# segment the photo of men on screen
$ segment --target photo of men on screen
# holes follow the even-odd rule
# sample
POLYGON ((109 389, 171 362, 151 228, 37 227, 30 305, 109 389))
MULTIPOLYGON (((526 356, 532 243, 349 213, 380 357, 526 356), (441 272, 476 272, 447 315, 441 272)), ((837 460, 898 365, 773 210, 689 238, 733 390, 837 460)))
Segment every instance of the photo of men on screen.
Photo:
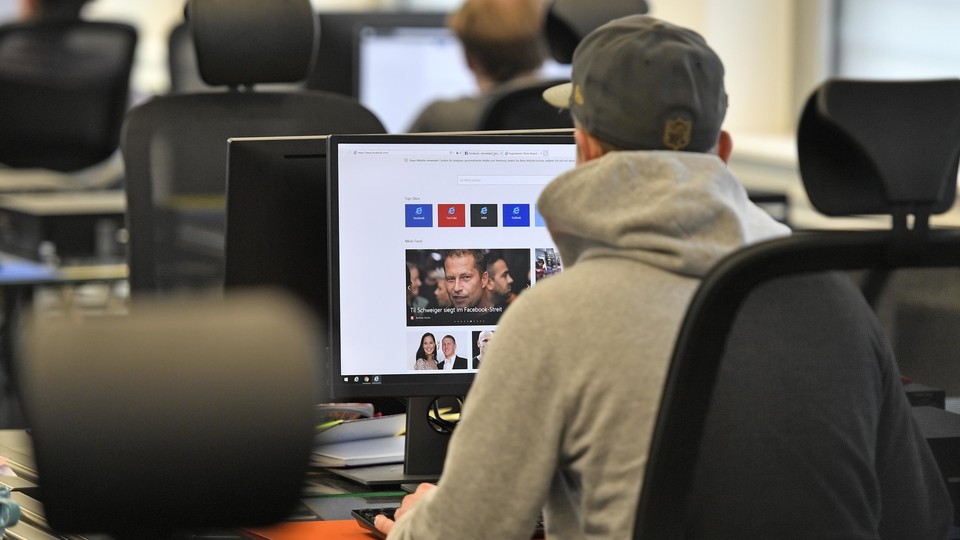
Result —
POLYGON ((490 343, 494 336, 494 331, 492 330, 473 331, 474 342, 473 351, 474 351, 474 355, 471 361, 471 367, 474 369, 479 369, 482 363, 485 353, 490 343))
POLYGON ((456 333, 445 334, 441 341, 441 355, 439 356, 438 369, 443 370, 457 370, 466 369, 470 366, 466 357, 459 356, 456 333))
POLYGON ((550 276, 562 272, 562 265, 558 251, 554 248, 537 248, 535 251, 535 279, 537 282, 550 276))
POLYGON ((406 250, 407 296, 406 316, 408 326, 496 324, 503 312, 522 290, 530 286, 530 249, 485 249, 451 248, 434 250, 406 250), (418 280, 409 277, 418 275, 418 280))

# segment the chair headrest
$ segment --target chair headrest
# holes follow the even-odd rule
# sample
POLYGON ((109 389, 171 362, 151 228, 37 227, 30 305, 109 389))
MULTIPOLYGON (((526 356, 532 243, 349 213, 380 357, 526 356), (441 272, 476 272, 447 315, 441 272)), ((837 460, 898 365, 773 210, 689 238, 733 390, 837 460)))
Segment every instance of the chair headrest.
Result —
POLYGON ((630 15, 647 13, 648 6, 645 0, 606 0, 599 2, 584 0, 554 0, 547 11, 544 29, 551 54, 559 63, 571 64, 574 50, 581 40, 594 29, 616 18, 630 15))
POLYGON ((939 214, 949 210, 955 202, 958 166, 960 158, 960 79, 917 81, 873 81, 831 80, 820 86, 807 101, 800 120, 797 143, 801 176, 812 205, 826 215, 893 214, 900 212, 919 215, 939 214))
POLYGON ((214 86, 227 85, 232 86, 262 83, 284 83, 302 81, 309 71, 315 50, 316 20, 309 0, 189 0, 185 10, 193 31, 199 70, 204 82, 214 86))
POLYGON ((301 494, 314 437, 314 405, 320 399, 317 369, 322 358, 321 324, 291 297, 273 292, 248 292, 216 297, 141 299, 133 303, 129 315, 96 317, 31 317, 24 333, 24 352, 18 372, 25 413, 32 430, 34 452, 47 521, 56 531, 77 533, 106 532, 122 538, 165 538, 174 531, 211 527, 262 526, 287 518, 301 494))

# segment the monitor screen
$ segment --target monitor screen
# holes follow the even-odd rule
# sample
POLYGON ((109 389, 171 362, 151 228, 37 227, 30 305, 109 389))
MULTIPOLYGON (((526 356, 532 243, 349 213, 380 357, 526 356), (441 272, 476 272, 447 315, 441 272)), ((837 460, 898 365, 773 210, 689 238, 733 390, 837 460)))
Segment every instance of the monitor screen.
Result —
POLYGON ((327 265, 326 164, 327 141, 325 136, 295 137, 233 138, 228 140, 224 287, 274 285, 286 289, 298 297, 325 319, 329 313, 327 265))
POLYGON ((450 428, 442 420, 441 397, 465 396, 476 373, 481 370, 484 348, 495 338, 497 322, 509 303, 534 283, 562 270, 562 263, 535 205, 546 183, 574 166, 576 152, 571 130, 558 130, 550 134, 512 133, 405 135, 330 135, 328 154, 331 303, 329 379, 334 400, 374 397, 408 397, 404 466, 344 475, 367 484, 435 481, 442 470, 450 428))
POLYGON ((13 22, 20 14, 20 3, 16 0, 0 0, 0 24, 4 23, 13 22))
POLYGON ((575 164, 575 144, 570 130, 533 134, 331 135, 329 140, 331 305, 331 382, 335 399, 388 396, 464 396, 478 368, 475 360, 495 333, 497 321, 508 303, 528 287, 562 269, 562 263, 535 205, 546 183, 575 164), (452 336, 456 369, 438 369, 428 361, 442 359, 446 338, 452 336))
POLYGON ((327 12, 318 12, 319 36, 319 46, 314 65, 307 78, 306 85, 308 89, 328 91, 357 97, 355 66, 356 43, 355 39, 359 29, 367 26, 390 27, 427 27, 442 28, 445 24, 446 13, 417 11, 404 12, 398 11, 361 11, 327 12))
POLYGON ((357 96, 360 102, 376 113, 389 132, 395 133, 407 130, 421 110, 434 100, 455 98, 476 93, 476 82, 466 66, 461 45, 455 35, 444 27, 364 26, 358 29, 356 58, 357 96))
MULTIPOLYGON (((422 110, 437 99, 450 100, 478 93, 476 81, 466 62, 461 44, 453 32, 444 26, 414 26, 363 24, 357 27, 355 61, 357 98, 381 119, 389 133, 399 133, 407 130, 422 110)), ((542 76, 551 79, 568 79, 571 67, 548 60, 541 69, 542 76)))

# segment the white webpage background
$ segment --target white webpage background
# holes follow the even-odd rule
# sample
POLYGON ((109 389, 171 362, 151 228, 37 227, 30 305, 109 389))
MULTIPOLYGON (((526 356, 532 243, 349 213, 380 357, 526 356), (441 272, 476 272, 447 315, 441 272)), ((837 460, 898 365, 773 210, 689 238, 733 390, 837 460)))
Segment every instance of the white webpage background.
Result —
MULTIPOLYGON (((409 368, 407 337, 411 329, 422 332, 425 327, 408 327, 404 315, 406 303, 405 253, 407 249, 482 249, 521 248, 530 250, 555 247, 545 227, 536 227, 536 201, 546 183, 575 165, 575 146, 571 144, 339 144, 338 149, 339 276, 341 375, 406 373, 409 368), (470 227, 470 204, 530 204, 530 227, 502 227, 502 210, 498 227, 470 227), (437 227, 437 204, 463 204, 467 207, 466 227, 437 227), (434 226, 430 228, 406 228, 405 208, 407 204, 431 204, 434 226)), ((468 356, 472 344, 458 343, 459 355, 468 356)), ((449 330, 465 330, 458 326, 449 330)))

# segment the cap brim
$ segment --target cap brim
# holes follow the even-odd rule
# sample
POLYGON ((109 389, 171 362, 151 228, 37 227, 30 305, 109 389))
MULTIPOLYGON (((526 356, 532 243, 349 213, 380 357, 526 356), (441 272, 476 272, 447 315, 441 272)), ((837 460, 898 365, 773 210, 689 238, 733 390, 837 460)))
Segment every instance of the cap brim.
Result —
POLYGON ((568 109, 570 106, 570 98, 573 91, 573 82, 567 82, 549 88, 544 91, 542 95, 544 100, 551 105, 556 107, 559 109, 568 109))

